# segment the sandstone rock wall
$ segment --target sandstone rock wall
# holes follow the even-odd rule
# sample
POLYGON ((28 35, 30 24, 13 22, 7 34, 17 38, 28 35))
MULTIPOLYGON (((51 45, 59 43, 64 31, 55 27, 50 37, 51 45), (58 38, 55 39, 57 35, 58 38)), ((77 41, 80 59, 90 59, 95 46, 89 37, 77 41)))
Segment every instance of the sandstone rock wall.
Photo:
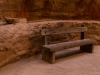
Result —
MULTIPOLYGON (((50 21, 38 22, 22 24, 20 23, 19 25, 18 23, 14 25, 13 24, 2 26, 0 26, 0 67, 2 66, 10 61, 11 61, 15 59, 19 59, 21 55, 26 54, 32 55, 35 54, 39 52, 41 52, 42 46, 43 45, 43 41, 40 31, 44 26, 47 28, 60 28, 73 27, 77 27, 84 23, 84 25, 88 27, 87 38, 93 39, 97 40, 97 43, 95 44, 100 44, 100 22, 98 21, 74 21, 66 20, 64 21, 61 20, 57 21, 50 21)), ((51 36, 51 38, 48 38, 53 42, 55 40, 57 41, 55 42, 67 41, 72 40, 79 39, 79 35, 77 34, 65 34, 58 37, 56 36, 51 36)))
POLYGON ((33 19, 51 18, 54 19, 93 19, 100 20, 99 17, 100 19, 100 1, 98 0, 15 0, 17 1, 13 0, 1 0, 0 3, 0 12, 1 16, 2 14, 6 16, 7 17, 21 17, 28 18, 28 20, 33 19))

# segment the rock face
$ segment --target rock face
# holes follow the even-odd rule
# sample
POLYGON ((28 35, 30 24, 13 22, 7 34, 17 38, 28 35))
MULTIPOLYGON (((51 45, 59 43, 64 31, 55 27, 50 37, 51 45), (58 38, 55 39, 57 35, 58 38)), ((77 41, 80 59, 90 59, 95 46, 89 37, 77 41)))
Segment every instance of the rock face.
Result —
POLYGON ((5 15, 7 17, 21 17, 28 18, 28 20, 31 19, 40 19, 45 18, 60 19, 91 19, 100 20, 99 17, 100 19, 100 1, 98 0, 16 0, 18 1, 12 0, 1 0, 0 3, 0 10, 1 8, 0 12, 1 16, 2 14, 5 15))
MULTIPOLYGON (((42 47, 43 43, 43 41, 40 31, 43 28, 41 27, 52 28, 50 29, 55 28, 59 28, 74 27, 74 26, 77 27, 84 23, 84 25, 88 27, 87 38, 96 39, 97 41, 98 42, 95 44, 100 44, 100 22, 96 21, 73 21, 67 20, 63 21, 59 20, 60 21, 54 21, 38 22, 22 24, 20 22, 18 25, 18 23, 15 25, 11 24, 11 25, 0 26, 0 67, 9 62, 10 61, 12 61, 14 59, 18 59, 21 55, 26 54, 30 54, 28 55, 34 54, 40 52, 41 52, 42 47)), ((52 37, 48 39, 53 42, 55 39, 57 43, 59 40, 60 42, 62 41, 66 41, 78 39, 80 38, 78 34, 65 34, 58 37, 56 36, 50 36, 52 37)))

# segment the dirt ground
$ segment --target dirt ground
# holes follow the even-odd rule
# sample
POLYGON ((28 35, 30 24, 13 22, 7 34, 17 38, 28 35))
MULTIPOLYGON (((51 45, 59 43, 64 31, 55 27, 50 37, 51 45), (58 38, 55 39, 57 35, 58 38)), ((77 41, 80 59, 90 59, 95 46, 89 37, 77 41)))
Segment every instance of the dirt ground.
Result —
POLYGON ((100 45, 96 45, 94 48, 94 52, 91 54, 92 53, 80 52, 78 49, 80 48, 75 48, 62 51, 56 53, 56 58, 57 56, 56 63, 54 64, 50 64, 41 59, 41 54, 38 55, 34 57, 32 57, 25 59, 19 61, 8 65, 4 67, 1 69, 0 70, 0 75, 100 75, 100 45))

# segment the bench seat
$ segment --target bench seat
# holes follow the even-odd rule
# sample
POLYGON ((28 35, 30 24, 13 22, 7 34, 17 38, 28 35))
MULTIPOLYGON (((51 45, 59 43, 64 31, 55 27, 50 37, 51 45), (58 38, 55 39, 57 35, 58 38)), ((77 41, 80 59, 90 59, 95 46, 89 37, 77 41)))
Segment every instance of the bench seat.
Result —
POLYGON ((46 45, 42 46, 47 49, 44 49, 52 52, 53 51, 57 51, 69 48, 80 46, 82 46, 95 43, 97 41, 90 39, 84 39, 82 40, 78 40, 67 42, 60 43, 54 44, 46 45))

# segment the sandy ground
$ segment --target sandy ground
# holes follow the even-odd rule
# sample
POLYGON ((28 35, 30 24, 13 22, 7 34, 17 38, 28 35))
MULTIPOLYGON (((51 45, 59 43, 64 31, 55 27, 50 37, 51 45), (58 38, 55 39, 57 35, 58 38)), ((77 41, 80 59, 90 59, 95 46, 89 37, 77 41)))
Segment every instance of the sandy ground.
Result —
POLYGON ((41 59, 41 54, 34 57, 29 57, 31 58, 21 60, 17 62, 10 64, 6 66, 1 69, 0 70, 0 75, 100 75, 100 46, 96 46, 94 47, 94 51, 91 55, 91 53, 85 53, 87 52, 81 53, 82 52, 78 51, 78 48, 74 48, 74 49, 67 50, 60 52, 56 53, 56 58, 57 56, 56 63, 54 64, 50 64, 41 59))

